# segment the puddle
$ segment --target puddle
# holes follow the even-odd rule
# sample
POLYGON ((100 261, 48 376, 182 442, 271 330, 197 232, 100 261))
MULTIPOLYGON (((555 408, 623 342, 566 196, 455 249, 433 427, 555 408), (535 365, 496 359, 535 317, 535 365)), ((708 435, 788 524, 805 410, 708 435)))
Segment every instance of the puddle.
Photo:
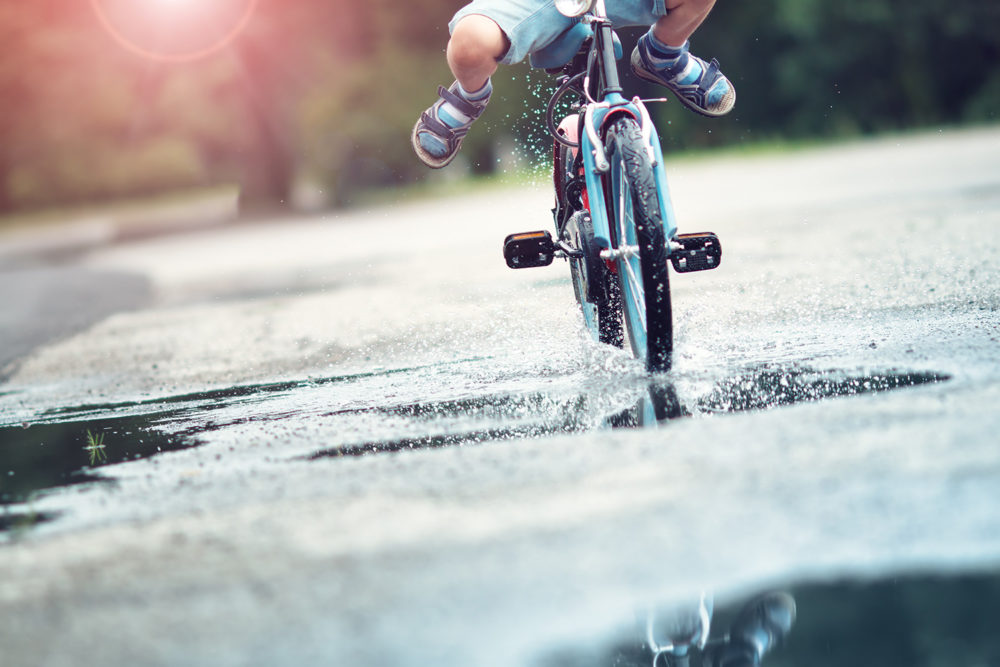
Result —
POLYGON ((1000 664, 1000 633, 996 633, 996 623, 1000 615, 1000 573, 982 575, 905 577, 868 582, 845 582, 797 587, 793 592, 800 608, 797 626, 779 660, 766 661, 774 667, 787 667, 807 664, 818 667, 905 665, 915 667, 968 667, 1000 664))
POLYGON ((841 371, 821 371, 805 368, 762 368, 717 381, 707 394, 684 402, 673 382, 659 380, 644 386, 598 387, 587 393, 565 396, 538 393, 489 395, 457 400, 432 401, 389 407, 342 411, 342 415, 380 415, 404 419, 410 428, 425 431, 421 436, 342 443, 316 452, 307 458, 352 456, 409 449, 470 445, 479 443, 586 431, 597 427, 620 428, 646 428, 694 414, 709 414, 762 410, 838 397, 877 393, 949 380, 947 375, 932 373, 905 373, 893 371, 854 375, 841 371), (639 397, 623 409, 620 404, 629 401, 631 396, 639 397), (616 401, 615 392, 623 394, 616 401))
MULTIPOLYGON (((311 435, 294 442, 280 441, 286 459, 316 459, 534 438, 606 428, 654 427, 684 416, 767 409, 837 397, 889 391, 948 380, 944 374, 889 371, 856 375, 840 370, 821 371, 798 367, 762 367, 719 379, 707 389, 679 391, 674 384, 661 380, 645 384, 626 379, 612 386, 573 377, 541 379, 547 390, 483 394, 467 387, 468 397, 411 402, 400 399, 427 391, 441 392, 441 370, 449 364, 307 380, 248 385, 151 400, 57 408, 40 415, 30 426, 0 426, 0 533, 22 523, 51 519, 31 512, 31 500, 52 489, 87 483, 112 483, 101 470, 119 463, 195 446, 228 429, 240 430, 241 441, 269 428, 308 425, 311 435), (316 440, 327 445, 317 451, 316 440)), ((478 377, 483 368, 472 368, 476 387, 497 386, 478 377)))
POLYGON ((29 503, 40 492, 50 488, 97 482, 110 483, 101 473, 103 467, 189 447, 194 443, 182 437, 162 435, 155 427, 156 423, 172 415, 164 414, 54 423, 47 423, 0 428, 0 504, 6 508, 11 505, 29 503))
POLYGON ((498 394, 432 402, 413 403, 394 406, 341 411, 342 416, 372 415, 377 419, 392 419, 400 423, 402 430, 419 430, 429 434, 388 440, 345 442, 336 447, 319 451, 307 458, 314 459, 326 457, 355 456, 371 453, 390 452, 412 449, 475 444, 490 441, 543 437, 561 433, 580 432, 594 427, 592 416, 599 401, 595 396, 586 394, 563 396, 533 392, 525 394, 498 394))
POLYGON ((825 399, 874 393, 940 382, 950 379, 947 375, 926 372, 918 373, 894 371, 877 372, 855 376, 842 371, 818 371, 806 368, 772 368, 765 367, 721 380, 708 395, 698 401, 697 407, 700 412, 736 412, 767 409, 800 403, 817 401, 825 399))
POLYGON ((7 511, 5 506, 5 511, 0 514, 0 534, 7 533, 12 533, 16 535, 17 533, 29 530, 35 526, 45 522, 51 521, 57 517, 57 514, 31 511, 25 512, 11 512, 7 511))
POLYGON ((681 403, 675 386, 671 383, 654 383, 649 384, 636 403, 628 409, 610 416, 605 420, 605 424, 612 428, 640 428, 654 426, 660 423, 691 415, 681 403))
MULTIPOLYGON (((986 667, 1000 664, 1000 633, 996 633, 996 619, 1000 618, 1000 572, 958 575, 932 574, 867 581, 845 581, 791 586, 781 593, 794 601, 795 618, 782 643, 764 654, 758 664, 740 644, 741 629, 747 627, 745 609, 755 601, 775 598, 776 593, 766 593, 714 607, 711 614, 709 640, 705 651, 691 648, 690 665, 761 665, 765 667, 883 667, 890 664, 911 667, 986 667), (703 662, 704 653, 717 657, 703 662), (718 657, 721 652, 728 653, 722 661, 718 657)), ((529 664, 539 667, 665 667, 684 664, 666 653, 655 659, 651 644, 664 645, 664 638, 684 628, 685 610, 690 617, 691 607, 674 608, 674 615, 636 610, 635 619, 622 619, 621 629, 605 638, 552 649, 529 664)))
POLYGON ((888 371, 857 375, 837 370, 821 371, 805 368, 771 368, 763 367, 717 381, 708 393, 689 402, 690 407, 682 403, 675 385, 664 382, 650 383, 635 405, 606 419, 606 424, 613 428, 640 428, 695 414, 711 414, 767 410, 780 407, 835 398, 878 393, 910 387, 947 381, 951 376, 931 372, 913 373, 888 371))

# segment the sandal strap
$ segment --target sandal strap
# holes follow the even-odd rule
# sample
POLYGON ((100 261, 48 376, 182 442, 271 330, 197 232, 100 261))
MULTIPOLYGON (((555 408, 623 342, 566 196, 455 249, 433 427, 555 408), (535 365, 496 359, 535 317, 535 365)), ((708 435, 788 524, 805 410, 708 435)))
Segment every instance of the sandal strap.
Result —
POLYGON ((694 82, 687 84, 676 84, 674 88, 676 93, 694 101, 701 107, 705 106, 708 94, 719 80, 724 77, 722 76, 719 63, 715 58, 709 63, 702 62, 702 72, 700 77, 694 82))
POLYGON ((456 150, 458 145, 467 134, 470 128, 470 125, 461 126, 457 128, 453 128, 445 124, 433 115, 427 112, 423 112, 421 116, 421 122, 423 126, 419 131, 428 132, 437 137, 446 143, 449 152, 456 150))
POLYGON ((421 116, 421 121, 426 128, 432 133, 443 139, 449 140, 455 133, 455 129, 447 125, 441 121, 434 115, 425 111, 421 116))
POLYGON ((477 119, 483 110, 484 106, 477 106, 471 102, 443 87, 439 86, 438 91, 439 97, 453 106, 459 111, 465 115, 473 119, 477 119))
POLYGON ((485 108, 485 104, 477 106, 446 88, 439 86, 438 91, 440 99, 439 103, 421 114, 422 131, 429 132, 448 144, 449 150, 453 150, 469 131, 472 121, 478 118, 485 108), (462 113, 470 118, 469 122, 454 128, 446 124, 439 119, 436 112, 442 102, 449 103, 462 113))
POLYGON ((720 69, 720 65, 717 59, 713 58, 707 65, 698 81, 699 89, 703 90, 707 93, 712 88, 722 75, 720 69))

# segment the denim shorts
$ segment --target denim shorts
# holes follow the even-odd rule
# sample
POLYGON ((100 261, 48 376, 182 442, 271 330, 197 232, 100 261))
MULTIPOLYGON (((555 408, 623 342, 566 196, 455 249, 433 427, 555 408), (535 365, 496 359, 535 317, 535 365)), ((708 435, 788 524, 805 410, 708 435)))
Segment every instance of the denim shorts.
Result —
MULTIPOLYGON (((497 23, 512 45, 499 63, 506 64, 521 62, 528 54, 543 48, 580 20, 566 17, 555 9, 554 0, 474 0, 457 12, 449 24, 449 31, 453 32, 458 21, 468 15, 483 15, 497 23)), ((651 25, 660 17, 666 14, 665 0, 610 0, 607 4, 608 15, 616 27, 651 25)))

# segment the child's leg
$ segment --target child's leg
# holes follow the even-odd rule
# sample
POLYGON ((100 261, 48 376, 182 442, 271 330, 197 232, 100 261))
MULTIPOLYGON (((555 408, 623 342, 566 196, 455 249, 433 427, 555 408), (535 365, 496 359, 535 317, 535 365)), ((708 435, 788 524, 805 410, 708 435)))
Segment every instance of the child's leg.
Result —
POLYGON ((456 79, 465 91, 477 91, 483 88, 490 77, 497 70, 497 63, 507 51, 510 45, 509 40, 496 22, 486 16, 473 14, 465 16, 457 23, 447 46, 447 60, 450 68, 456 79))
POLYGON ((418 157, 430 167, 441 168, 452 161, 469 129, 485 108, 492 90, 490 78, 499 63, 514 63, 523 60, 529 53, 542 47, 574 24, 575 20, 561 15, 550 0, 474 0, 460 9, 449 25, 451 36, 447 49, 448 64, 457 81, 448 89, 439 88, 439 99, 420 116, 411 135, 413 147, 418 157))
POLYGON ((454 159, 464 137, 473 123, 485 109, 492 91, 490 77, 496 71, 498 62, 508 50, 511 43, 497 23, 484 15, 467 14, 455 23, 447 48, 447 61, 456 81, 449 89, 439 89, 439 100, 422 114, 414 128, 411 139, 416 155, 427 165, 433 168, 442 168, 454 159))
POLYGON ((659 41, 670 46, 680 47, 687 41, 708 15, 715 4, 715 0, 667 0, 666 5, 668 13, 657 20, 652 29, 654 34, 659 41))
POLYGON ((688 39, 703 22, 715 4, 715 0, 666 0, 667 13, 657 19, 647 34, 642 37, 632 55, 632 69, 640 77, 665 86, 673 92, 684 105, 697 112, 709 116, 720 116, 730 112, 735 103, 735 92, 731 83, 719 70, 719 63, 713 59, 710 63, 688 53, 688 39))

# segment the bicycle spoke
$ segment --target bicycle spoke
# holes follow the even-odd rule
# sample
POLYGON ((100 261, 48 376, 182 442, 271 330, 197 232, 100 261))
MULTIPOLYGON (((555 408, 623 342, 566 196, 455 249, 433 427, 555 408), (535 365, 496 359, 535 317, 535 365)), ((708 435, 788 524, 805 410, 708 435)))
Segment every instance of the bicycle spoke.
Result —
POLYGON ((624 245, 628 243, 626 236, 625 209, 625 194, 626 184, 624 178, 624 171, 620 171, 618 181, 618 206, 619 204, 618 221, 619 226, 618 241, 619 245, 624 245))
POLYGON ((626 261, 622 264, 625 268, 632 287, 629 291, 637 313, 638 313, 644 331, 646 327, 645 307, 640 298, 642 288, 632 267, 630 261, 626 261))
MULTIPOLYGON (((629 205, 631 201, 631 192, 626 177, 625 170, 619 167, 618 189, 619 201, 619 247, 624 248, 633 241, 629 232, 635 224, 633 207, 629 205)), ((629 296, 639 317, 642 330, 646 329, 645 307, 642 297, 643 286, 635 272, 632 262, 639 260, 626 256, 619 264, 625 269, 630 286, 629 296)))

